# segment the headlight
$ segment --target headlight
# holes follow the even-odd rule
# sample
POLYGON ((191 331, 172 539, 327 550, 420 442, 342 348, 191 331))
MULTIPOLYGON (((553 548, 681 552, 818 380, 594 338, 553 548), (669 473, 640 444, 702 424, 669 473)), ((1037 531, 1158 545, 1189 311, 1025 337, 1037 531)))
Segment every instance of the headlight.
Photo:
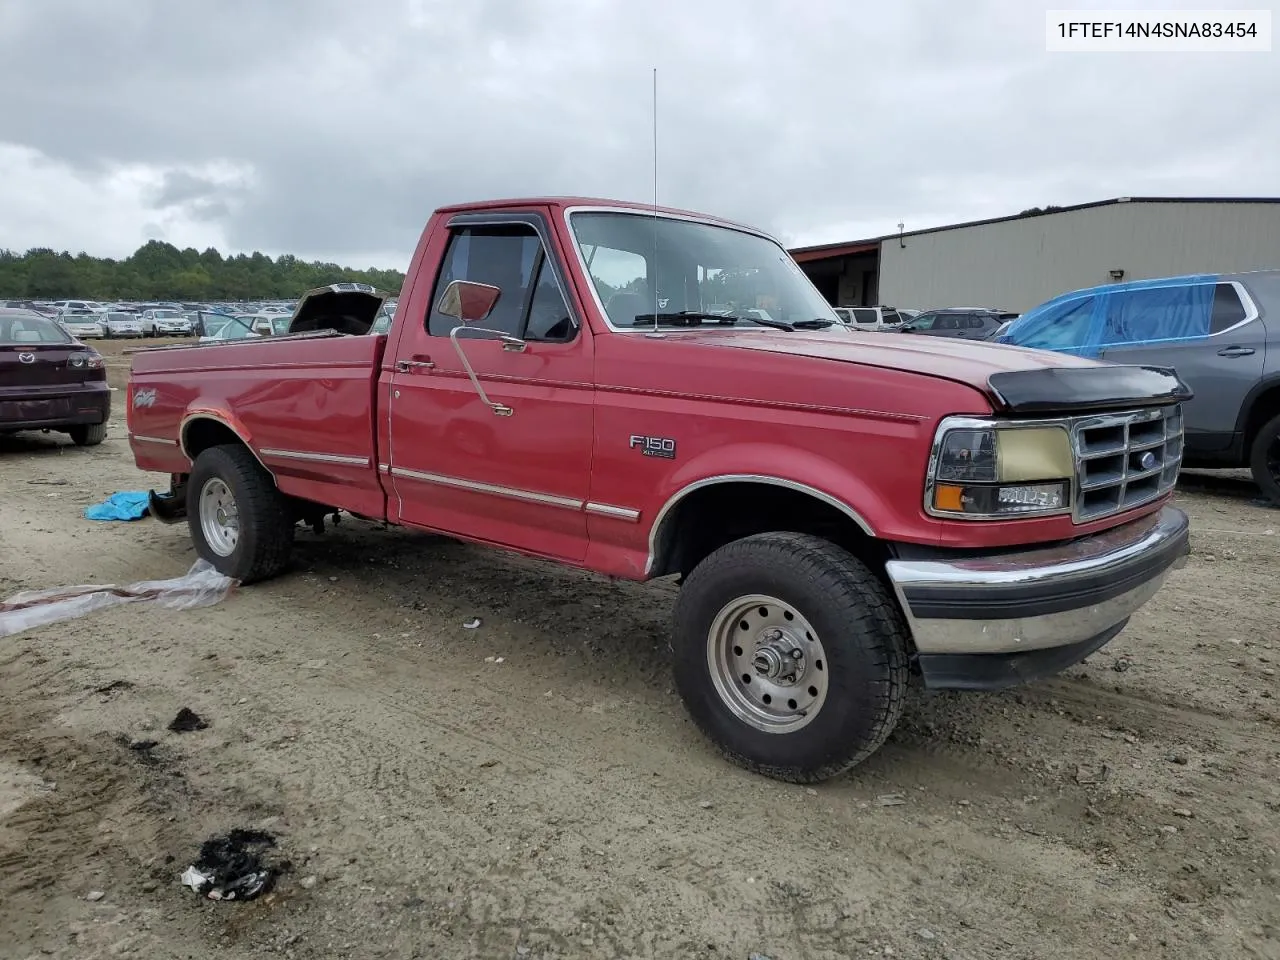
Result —
POLYGON ((1074 459, 1067 429, 1061 425, 993 423, 966 416, 944 420, 936 435, 926 491, 925 511, 934 516, 973 519, 1003 519, 1070 512, 1074 459))

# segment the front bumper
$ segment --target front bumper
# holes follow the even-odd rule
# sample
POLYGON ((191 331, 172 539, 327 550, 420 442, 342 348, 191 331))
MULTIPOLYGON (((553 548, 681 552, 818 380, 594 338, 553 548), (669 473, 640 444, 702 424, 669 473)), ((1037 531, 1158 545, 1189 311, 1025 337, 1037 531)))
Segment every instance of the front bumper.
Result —
POLYGON ((1169 571, 1183 564, 1189 551, 1189 523, 1183 511, 1167 505, 1159 512, 1102 533, 1046 548, 953 558, 941 555, 890 560, 886 567, 912 631, 919 666, 927 687, 960 689, 994 689, 1060 672, 1105 644, 1121 630, 1131 616, 1156 593, 1169 571))

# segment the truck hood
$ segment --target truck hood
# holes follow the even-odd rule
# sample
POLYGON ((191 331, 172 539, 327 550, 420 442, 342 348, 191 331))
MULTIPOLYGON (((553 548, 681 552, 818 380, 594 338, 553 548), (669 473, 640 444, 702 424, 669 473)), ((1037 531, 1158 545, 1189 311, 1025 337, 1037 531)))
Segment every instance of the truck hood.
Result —
POLYGON ((293 317, 286 332, 290 334, 326 329, 334 329, 341 333, 360 335, 367 333, 376 321, 380 310, 392 294, 363 283, 337 283, 315 288, 304 293, 297 304, 293 317))
POLYGON ((672 335, 705 345, 794 355, 897 370, 950 380, 972 386, 986 395, 997 411, 1022 414, 1094 410, 1180 402, 1191 398, 1192 392, 1171 368, 1109 364, 1070 355, 979 341, 948 338, 917 337, 881 332, 838 336, 820 333, 737 330, 697 330, 672 335))

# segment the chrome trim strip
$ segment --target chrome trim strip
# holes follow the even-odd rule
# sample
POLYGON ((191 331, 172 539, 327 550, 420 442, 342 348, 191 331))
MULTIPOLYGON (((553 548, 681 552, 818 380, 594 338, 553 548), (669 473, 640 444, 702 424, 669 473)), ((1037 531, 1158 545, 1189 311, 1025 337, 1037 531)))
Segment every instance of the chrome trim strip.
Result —
POLYGON ((587 513, 635 522, 639 520, 641 514, 639 510, 600 503, 587 502, 584 509, 587 513))
POLYGON ((868 535, 874 537, 876 533, 863 517, 846 503, 816 488, 783 478, 752 474, 727 474, 709 477, 690 483, 669 497, 656 515, 649 532, 648 556, 645 568, 646 575, 651 573, 655 565, 658 538, 663 522, 674 507, 689 494, 700 488, 723 483, 750 482, 778 486, 809 495, 839 510, 850 518, 868 535))
POLYGON ((369 458, 334 454, 297 451, 269 448, 262 448, 259 453, 265 457, 355 466, 360 467, 368 467, 370 463, 369 458))
POLYGON ((389 474, 391 469, 389 464, 385 463, 379 463, 378 468, 379 472, 383 474, 389 474))
POLYGON ((148 443, 166 445, 177 447, 179 446, 179 441, 172 439, 155 437, 149 436, 130 434, 130 440, 142 443, 148 443))
POLYGON ((389 471, 392 476, 405 478, 473 492, 483 493, 574 510, 580 510, 585 506, 581 500, 503 486, 413 470, 392 466, 389 471))

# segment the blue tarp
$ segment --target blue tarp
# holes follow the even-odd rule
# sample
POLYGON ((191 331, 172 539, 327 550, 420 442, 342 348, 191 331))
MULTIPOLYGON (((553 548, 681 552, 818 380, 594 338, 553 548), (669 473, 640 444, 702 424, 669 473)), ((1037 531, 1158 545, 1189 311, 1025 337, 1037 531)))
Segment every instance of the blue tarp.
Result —
POLYGON ((1113 284, 1066 293, 1030 310, 1012 323, 999 342, 1094 357, 1104 348, 1124 344, 1148 344, 1191 341, 1210 335, 1218 275, 1204 274, 1113 284))
POLYGON ((115 493, 102 503, 86 508, 84 514, 87 519, 102 521, 129 521, 143 518, 149 511, 149 494, 145 491, 125 491, 115 493))

